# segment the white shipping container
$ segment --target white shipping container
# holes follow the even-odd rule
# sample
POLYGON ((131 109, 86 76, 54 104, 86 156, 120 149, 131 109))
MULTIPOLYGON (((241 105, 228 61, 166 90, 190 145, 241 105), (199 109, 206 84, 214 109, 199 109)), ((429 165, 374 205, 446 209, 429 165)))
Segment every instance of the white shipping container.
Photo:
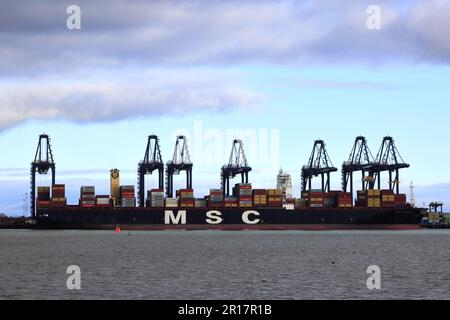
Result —
POLYGON ((110 199, 108 198, 97 198, 96 201, 97 204, 108 204, 110 203, 110 199))

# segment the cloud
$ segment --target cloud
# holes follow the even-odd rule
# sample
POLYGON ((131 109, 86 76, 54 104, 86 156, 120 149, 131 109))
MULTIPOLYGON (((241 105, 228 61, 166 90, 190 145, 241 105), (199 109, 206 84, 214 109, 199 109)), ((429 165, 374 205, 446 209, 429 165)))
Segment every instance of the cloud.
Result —
POLYGON ((119 74, 111 73, 99 75, 93 81, 86 77, 78 77, 61 80, 57 78, 42 78, 24 81, 12 82, 0 86, 0 129, 10 127, 30 119, 37 119, 56 120, 60 119, 84 123, 113 121, 144 116, 183 115, 193 112, 222 112, 244 108, 257 109, 262 96, 260 93, 245 89, 240 87, 226 75, 212 71, 152 70, 139 73, 124 71, 119 74))
POLYGON ((252 63, 298 64, 313 63, 354 63, 415 62, 448 63, 450 59, 450 0, 426 0, 405 2, 402 8, 398 2, 383 0, 377 1, 382 10, 382 29, 378 31, 368 30, 366 26, 367 15, 366 8, 373 2, 367 0, 359 1, 337 0, 322 2, 309 0, 303 1, 150 1, 116 1, 106 3, 98 1, 78 1, 82 11, 82 31, 68 31, 65 25, 67 1, 38 1, 16 2, 2 9, 0 15, 0 70, 6 74, 28 74, 32 72, 58 72, 90 67, 94 65, 106 68, 137 64, 174 66, 252 63))
POLYGON ((439 183, 441 184, 427 185, 421 185, 415 186, 415 194, 417 206, 424 206, 422 205, 428 206, 429 203, 434 202, 443 202, 445 210, 450 211, 450 183, 439 183))
MULTIPOLYGON (((242 85, 239 76, 232 67, 247 64, 293 65, 297 66, 319 64, 354 64, 415 63, 419 62, 449 64, 450 60, 450 0, 404 1, 402 6, 397 2, 382 0, 376 1, 382 10, 382 30, 370 31, 366 26, 368 0, 292 1, 239 1, 235 0, 217 1, 196 0, 192 1, 93 1, 77 0, 82 12, 82 29, 73 31, 66 29, 66 9, 73 1, 34 0, 13 2, 0 0, 0 129, 8 128, 30 119, 62 119, 84 123, 118 120, 139 117, 184 114, 194 112, 221 112, 243 108, 258 108, 263 95, 242 85)), ((306 79, 301 85, 305 86, 348 88, 373 88, 373 83, 321 83, 306 79)))

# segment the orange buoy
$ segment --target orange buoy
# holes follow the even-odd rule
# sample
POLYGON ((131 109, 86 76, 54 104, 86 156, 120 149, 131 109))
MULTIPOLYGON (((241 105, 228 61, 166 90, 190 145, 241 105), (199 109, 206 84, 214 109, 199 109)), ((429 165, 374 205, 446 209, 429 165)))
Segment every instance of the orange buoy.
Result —
POLYGON ((116 233, 120 233, 121 231, 121 229, 118 225, 115 230, 116 233))

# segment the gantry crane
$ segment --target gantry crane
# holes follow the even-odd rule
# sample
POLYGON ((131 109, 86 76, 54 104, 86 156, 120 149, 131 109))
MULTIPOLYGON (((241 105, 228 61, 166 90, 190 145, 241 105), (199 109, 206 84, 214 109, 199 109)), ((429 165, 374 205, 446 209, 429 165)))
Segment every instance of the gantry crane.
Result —
POLYGON ((158 185, 159 189, 164 189, 164 163, 163 163, 159 144, 159 140, 158 136, 154 135, 148 136, 148 141, 144 157, 144 159, 138 163, 137 173, 138 177, 138 205, 143 208, 145 204, 145 174, 152 174, 156 170, 158 170, 158 185))
POLYGON ((221 187, 224 195, 228 196, 230 193, 230 179, 233 179, 235 176, 240 174, 242 183, 248 183, 248 173, 253 169, 248 165, 243 146, 243 142, 238 139, 233 140, 232 148, 228 164, 223 166, 221 170, 221 187))
POLYGON ((192 189, 192 171, 193 165, 191 161, 187 145, 187 140, 185 136, 179 135, 181 136, 177 136, 175 147, 172 160, 167 163, 166 178, 166 194, 168 198, 173 198, 173 175, 178 174, 182 171, 186 171, 186 189, 192 189))
POLYGON ((308 164, 302 167, 301 179, 302 181, 302 191, 310 191, 312 184, 312 178, 314 177, 321 176, 321 186, 322 192, 326 192, 330 190, 330 172, 335 172, 338 170, 333 165, 327 153, 324 141, 320 140, 316 140, 309 160, 308 164))
POLYGON ((379 190, 381 187, 381 173, 387 171, 389 174, 389 189, 396 192, 398 195, 400 191, 399 188, 400 181, 399 178, 399 170, 404 168, 408 168, 411 166, 409 164, 405 163, 397 149, 393 137, 387 136, 383 138, 382 144, 378 152, 376 159, 376 169, 374 173, 374 178, 373 185, 377 184, 379 190), (393 181, 393 174, 395 174, 395 178, 393 181))
POLYGON ((55 183, 55 164, 51 148, 50 139, 47 134, 42 134, 39 136, 39 140, 35 155, 34 161, 31 163, 30 178, 30 200, 31 204, 30 208, 31 214, 32 219, 35 219, 36 215, 36 173, 41 174, 47 174, 50 169, 52 173, 52 187, 55 183))
POLYGON ((346 193, 349 187, 353 199, 354 182, 353 184, 353 173, 361 170, 362 176, 362 190, 366 190, 372 187, 374 171, 377 168, 376 163, 370 150, 367 144, 366 138, 362 136, 358 136, 355 140, 352 150, 349 157, 348 161, 344 162, 342 166, 342 190, 346 193))

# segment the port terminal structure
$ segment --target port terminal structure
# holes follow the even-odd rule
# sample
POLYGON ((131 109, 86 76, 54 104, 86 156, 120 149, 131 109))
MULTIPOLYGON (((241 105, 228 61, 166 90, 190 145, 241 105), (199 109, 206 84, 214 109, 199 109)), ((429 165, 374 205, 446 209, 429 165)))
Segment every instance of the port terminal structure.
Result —
POLYGON ((374 158, 368 146, 366 138, 362 136, 357 136, 355 141, 348 160, 342 164, 342 189, 345 193, 349 188, 352 195, 354 187, 353 173, 360 171, 362 175, 361 179, 362 185, 361 190, 367 190, 376 188, 381 189, 381 176, 382 172, 388 172, 389 176, 389 190, 395 191, 396 195, 400 193, 399 187, 400 181, 399 170, 411 167, 402 158, 396 146, 393 138, 389 136, 384 137, 376 158, 374 158))
POLYGON ((48 174, 49 169, 51 172, 52 185, 56 184, 55 183, 56 173, 56 166, 53 157, 50 141, 50 137, 46 134, 40 134, 39 139, 34 159, 31 164, 30 173, 30 204, 31 218, 35 220, 36 208, 36 174, 48 174))
POLYGON ((400 192, 400 182, 399 169, 410 168, 410 165, 406 163, 401 156, 396 146, 393 137, 387 136, 383 138, 382 144, 378 152, 376 159, 376 170, 374 170, 374 177, 373 182, 370 186, 372 190, 376 184, 380 190, 381 188, 381 174, 384 172, 388 172, 389 178, 389 189, 395 191, 398 195, 400 192))
POLYGON ((192 189, 192 173, 193 165, 190 159, 186 136, 180 135, 176 139, 175 147, 172 159, 166 165, 166 194, 168 198, 173 198, 173 176, 181 173, 181 171, 186 171, 186 189, 192 189))
POLYGON ((342 190, 345 192, 349 191, 353 196, 354 190, 354 172, 360 171, 362 176, 361 179, 361 190, 366 190, 374 187, 373 178, 376 168, 377 170, 376 162, 368 146, 366 138, 362 136, 357 136, 355 141, 348 160, 342 164, 342 190))
MULTIPOLYGON (((375 158, 372 156, 365 137, 359 135, 355 140, 348 160, 342 164, 342 189, 345 193, 349 188, 352 195, 354 189, 353 173, 361 171, 362 190, 375 189, 376 185, 381 190, 381 174, 387 172, 389 176, 389 189, 399 194, 400 170, 409 167, 409 164, 405 163, 398 150, 392 137, 388 136, 384 137, 380 148, 375 158)), ((316 140, 307 165, 303 166, 301 171, 302 191, 310 191, 312 186, 312 178, 321 176, 321 192, 330 192, 330 174, 339 170, 331 163, 324 140, 316 140)), ((137 174, 138 196, 138 203, 141 208, 145 205, 145 176, 158 170, 158 188, 164 190, 164 164, 162 159, 159 138, 155 135, 149 135, 144 159, 138 163, 137 174)), ((36 174, 48 174, 51 170, 52 180, 52 185, 55 185, 56 169, 49 134, 40 134, 34 159, 31 164, 30 175, 30 205, 31 216, 34 220, 36 211, 36 174)), ((177 136, 172 159, 166 163, 165 173, 166 177, 165 193, 168 198, 173 198, 173 177, 182 171, 186 171, 186 189, 192 189, 192 174, 193 164, 190 158, 186 136, 177 136)), ((229 162, 221 168, 221 186, 224 195, 228 196, 230 192, 230 180, 241 174, 241 183, 249 183, 249 173, 252 169, 249 165, 245 155, 243 142, 238 139, 233 140, 229 162)))
POLYGON ((158 189, 164 189, 164 165, 161 154, 159 142, 159 138, 155 135, 149 135, 147 145, 144 157, 144 159, 138 163, 138 167, 137 171, 138 177, 137 179, 138 183, 138 207, 145 207, 145 176, 148 174, 152 174, 156 169, 158 172, 158 189))
POLYGON ((242 140, 234 139, 232 145, 231 153, 230 155, 228 164, 224 165, 221 169, 221 185, 222 191, 224 196, 230 196, 230 180, 234 178, 238 175, 241 175, 241 183, 249 183, 249 173, 252 169, 248 164, 245 154, 242 140))
POLYGON ((330 192, 330 174, 339 170, 335 167, 334 167, 327 152, 325 142, 322 140, 316 140, 314 143, 313 149, 309 159, 308 164, 302 167, 301 172, 302 192, 306 192, 311 190, 312 186, 312 181, 313 177, 321 176, 321 188, 322 192, 330 192))

